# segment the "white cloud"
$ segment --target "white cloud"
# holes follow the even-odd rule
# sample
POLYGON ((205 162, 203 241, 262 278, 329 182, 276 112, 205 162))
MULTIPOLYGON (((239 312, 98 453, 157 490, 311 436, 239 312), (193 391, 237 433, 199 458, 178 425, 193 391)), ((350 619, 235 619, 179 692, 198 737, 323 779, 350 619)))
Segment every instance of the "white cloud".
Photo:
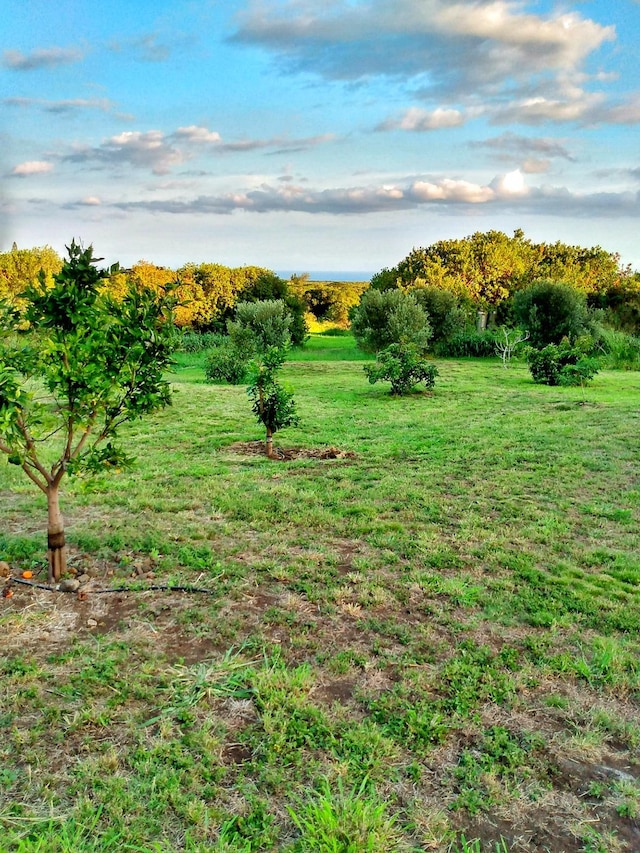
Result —
POLYGON ((549 137, 530 137, 521 135, 511 131, 507 131, 498 136, 480 141, 474 141, 469 144, 474 148, 484 148, 500 155, 506 155, 510 157, 520 158, 531 155, 540 155, 546 158, 559 158, 571 161, 575 159, 567 148, 563 141, 549 137))
POLYGON ((81 60, 83 55, 81 51, 75 48, 68 48, 52 47, 35 49, 27 54, 17 50, 5 50, 2 57, 2 65, 12 70, 27 71, 42 68, 52 68, 60 65, 72 63, 81 60))
POLYGON ((445 202, 473 204, 481 204, 491 201, 495 195, 492 187, 479 185, 463 180, 442 179, 436 182, 417 181, 412 185, 411 190, 412 197, 419 202, 445 202))
POLYGON ((144 131, 127 131, 111 137, 97 147, 81 146, 72 153, 66 155, 61 159, 72 162, 95 162, 115 166, 126 164, 141 168, 150 169, 155 174, 166 174, 173 167, 184 161, 185 155, 169 143, 165 135, 159 130, 144 131))
POLYGON ((561 73, 576 73, 586 58, 604 43, 615 39, 615 28, 603 25, 574 13, 541 15, 523 13, 523 3, 504 0, 478 0, 452 3, 445 0, 370 0, 358 3, 342 0, 324 4, 302 0, 255 0, 240 17, 234 41, 262 46, 278 57, 288 71, 311 72, 330 79, 352 80, 375 76, 410 78, 425 77, 430 90, 473 95, 495 90, 542 75, 547 79, 561 73))
POLYGON ((132 56, 139 61, 148 62, 163 62, 169 59, 172 52, 172 48, 169 44, 158 42, 158 33, 148 33, 132 39, 126 39, 122 41, 112 41, 108 47, 115 53, 124 53, 132 56))
POLYGON ((502 176, 496 177, 490 186, 499 197, 506 197, 526 195, 529 191, 524 179, 522 172, 517 169, 502 176))
POLYGON ((127 165, 150 170, 157 175, 166 174, 174 168, 200 154, 199 148, 207 146, 215 153, 239 153, 263 149, 272 149, 271 153, 283 153, 307 149, 334 141, 334 134, 325 134, 312 137, 288 139, 283 137, 264 139, 249 139, 225 142, 218 132, 201 126, 192 125, 178 128, 174 133, 166 134, 159 130, 144 131, 126 131, 106 139, 98 146, 77 145, 70 153, 60 155, 62 161, 116 167, 127 165))
POLYGON ((377 130, 391 130, 396 129, 421 132, 426 131, 431 131, 461 126, 465 123, 465 116, 459 110, 450 108, 437 108, 431 111, 413 107, 406 110, 404 114, 396 118, 390 118, 378 126, 377 130))
POLYGON ((221 142, 221 137, 218 132, 209 130, 205 127, 193 125, 185 127, 179 127, 175 132, 174 136, 178 139, 197 144, 216 144, 221 142))
POLYGON ((611 218, 640 217, 640 193, 633 191, 577 192, 566 187, 555 187, 550 185, 528 186, 521 168, 497 176, 486 184, 456 178, 431 176, 370 185, 317 188, 299 182, 264 181, 254 182, 248 177, 246 186, 222 193, 134 200, 106 205, 122 213, 139 211, 153 214, 194 215, 228 215, 237 212, 262 214, 275 213, 326 215, 338 217, 385 213, 391 216, 407 210, 430 209, 446 214, 479 212, 551 217, 562 216, 576 216, 587 219, 605 216, 611 218))
POLYGON ((23 177, 40 174, 44 174, 52 171, 54 167, 53 163, 46 161, 26 161, 17 165, 12 169, 10 174, 14 176, 23 177))

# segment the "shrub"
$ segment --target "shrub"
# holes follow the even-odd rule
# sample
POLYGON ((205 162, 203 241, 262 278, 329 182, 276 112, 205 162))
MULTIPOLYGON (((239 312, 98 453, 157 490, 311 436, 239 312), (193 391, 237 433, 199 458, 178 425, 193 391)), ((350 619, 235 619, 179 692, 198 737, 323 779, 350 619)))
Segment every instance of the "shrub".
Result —
POLYGON ((393 344, 412 344, 425 350, 431 334, 431 328, 427 314, 417 301, 414 295, 397 290, 380 291, 371 289, 364 293, 359 304, 351 313, 351 329, 359 347, 367 352, 377 352, 393 344))
POLYGON ((378 353, 376 364, 364 366, 364 370, 371 384, 381 381, 389 381, 391 385, 391 394, 398 395, 404 395, 413 389, 416 384, 424 383, 427 388, 432 388, 435 383, 435 379, 438 374, 437 368, 425 358, 421 351, 414 345, 391 344, 390 346, 378 353))
POLYGON ((248 359, 253 355, 266 352, 271 346, 280 349, 289 346, 291 339, 290 329, 291 323, 291 317, 287 310, 283 300, 266 300, 253 302, 241 302, 237 304, 235 319, 228 321, 227 326, 228 332, 231 342, 238 352, 246 353, 248 359))
POLYGON ((242 352, 228 339, 224 339, 219 345, 212 348, 207 357, 204 368, 206 379, 211 382, 217 382, 224 381, 230 384, 239 384, 246 380, 248 371, 248 359, 247 354, 242 352))
POLYGON ((584 385, 597 374, 599 367, 598 360, 584 355, 584 351, 578 347, 572 346, 566 341, 559 345, 551 344, 539 350, 530 347, 527 358, 531 374, 535 383, 555 386, 562 385, 567 386, 584 385))
POLYGON ((294 293, 290 292, 288 283, 271 271, 263 270, 240 294, 240 301, 236 307, 236 319, 238 305, 243 304, 261 302, 282 302, 290 319, 289 330, 291 341, 295 346, 302 346, 308 336, 308 329, 305 318, 306 304, 304 300, 294 293))
POLYGON ((187 353, 194 353, 203 351, 219 345, 223 342, 224 336, 220 334, 209 332, 205 332, 201 333, 192 331, 187 331, 182 334, 179 340, 178 350, 187 353))
POLYGON ((601 351, 604 355, 601 359, 602 366, 611 369, 640 370, 640 337, 626 334, 622 332, 604 328, 600 330, 598 343, 601 351))
POLYGON ((536 282, 526 289, 516 294, 513 305, 513 312, 517 324, 529 332, 532 347, 540 349, 549 344, 558 344, 565 338, 573 340, 586 329, 588 324, 588 316, 584 297, 569 285, 561 283, 543 280, 536 282))
POLYGON ((474 330, 464 330, 452 335, 449 339, 438 342, 434 348, 435 355, 455 358, 466 357, 492 357, 496 355, 496 346, 502 340, 492 329, 481 333, 474 330))
POLYGON ((433 286, 416 288, 411 292, 420 306, 424 309, 429 319, 432 331, 431 338, 431 345, 441 341, 445 341, 464 328, 466 320, 465 312, 461 307, 455 294, 451 292, 438 287, 433 286))

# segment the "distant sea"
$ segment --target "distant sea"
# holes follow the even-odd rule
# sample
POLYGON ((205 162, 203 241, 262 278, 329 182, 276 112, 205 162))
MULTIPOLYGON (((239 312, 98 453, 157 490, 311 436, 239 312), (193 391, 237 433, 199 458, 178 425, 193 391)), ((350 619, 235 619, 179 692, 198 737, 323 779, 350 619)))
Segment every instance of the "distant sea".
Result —
POLYGON ((309 281, 342 281, 346 282, 361 281, 369 281, 376 271, 309 271, 301 269, 295 270, 277 270, 276 274, 282 278, 289 279, 292 274, 299 275, 308 272, 309 281))

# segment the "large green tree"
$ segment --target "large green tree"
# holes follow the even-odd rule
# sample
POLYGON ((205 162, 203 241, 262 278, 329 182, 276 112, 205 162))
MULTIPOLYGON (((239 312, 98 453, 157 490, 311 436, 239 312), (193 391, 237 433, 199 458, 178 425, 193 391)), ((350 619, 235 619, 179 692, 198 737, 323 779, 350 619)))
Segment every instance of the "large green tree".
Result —
POLYGON ((60 508, 60 485, 65 473, 69 475, 125 465, 131 461, 115 443, 120 424, 158 410, 170 402, 170 387, 162 374, 171 363, 171 353, 175 336, 172 318, 173 299, 170 293, 132 286, 118 302, 101 285, 116 270, 98 270, 91 246, 85 249, 72 241, 65 261, 49 287, 44 273, 24 291, 24 308, 4 305, 0 316, 4 334, 0 348, 0 450, 47 495, 49 581, 57 581, 66 569, 65 527, 60 508))
POLYGON ((533 243, 518 228, 511 237, 500 231, 477 232, 465 238, 442 240, 423 248, 414 248, 395 268, 383 270, 372 278, 371 286, 383 290, 396 288, 409 289, 430 286, 454 292, 460 299, 485 310, 493 311, 497 309, 518 291, 541 279, 564 282, 585 294, 600 293, 613 287, 629 273, 621 268, 619 257, 598 246, 587 248, 560 243, 533 243))

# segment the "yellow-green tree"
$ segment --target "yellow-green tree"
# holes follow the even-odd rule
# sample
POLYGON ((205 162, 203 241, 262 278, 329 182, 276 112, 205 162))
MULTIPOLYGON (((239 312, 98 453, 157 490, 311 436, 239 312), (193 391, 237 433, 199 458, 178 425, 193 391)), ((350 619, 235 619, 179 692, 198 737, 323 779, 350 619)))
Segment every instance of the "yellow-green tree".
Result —
POLYGON ((27 249, 19 249, 14 242, 12 249, 8 252, 0 253, 0 300, 4 299, 11 303, 15 303, 18 296, 39 278, 40 270, 44 272, 45 287, 52 287, 54 277, 62 267, 62 260, 52 247, 46 246, 27 249))

